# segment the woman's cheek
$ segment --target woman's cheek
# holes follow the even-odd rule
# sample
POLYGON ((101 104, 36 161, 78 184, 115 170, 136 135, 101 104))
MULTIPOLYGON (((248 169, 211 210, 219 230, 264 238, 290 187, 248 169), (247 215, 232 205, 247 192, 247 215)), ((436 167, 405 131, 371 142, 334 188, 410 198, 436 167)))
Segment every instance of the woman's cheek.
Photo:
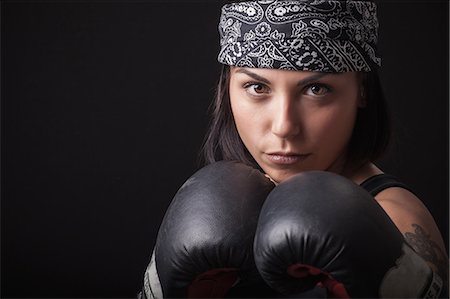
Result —
POLYGON ((241 107, 241 109, 236 109, 235 120, 238 132, 244 144, 253 156, 257 146, 257 141, 260 137, 259 130, 261 126, 260 122, 260 118, 259 118, 253 113, 244 107, 241 107))
POLYGON ((251 154, 254 154, 254 150, 257 146, 258 140, 262 137, 261 135, 263 128, 263 115, 264 113, 259 105, 256 105, 250 101, 242 97, 240 99, 236 97, 231 99, 231 108, 237 129, 239 135, 247 148, 251 154))
POLYGON ((344 150, 350 139, 352 134, 355 121, 356 111, 354 108, 350 108, 344 107, 346 109, 337 109, 328 115, 324 117, 321 121, 322 125, 321 128, 321 132, 316 135, 321 136, 321 140, 323 141, 323 147, 329 149, 336 154, 340 154, 342 150, 344 150))

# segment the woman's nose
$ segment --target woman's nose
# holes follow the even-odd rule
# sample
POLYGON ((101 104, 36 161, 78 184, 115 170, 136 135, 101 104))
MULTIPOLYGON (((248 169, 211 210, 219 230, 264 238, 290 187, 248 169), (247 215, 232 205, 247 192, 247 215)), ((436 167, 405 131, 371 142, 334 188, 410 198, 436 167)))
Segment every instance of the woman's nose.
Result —
POLYGON ((274 102, 274 110, 272 116, 272 133, 280 138, 285 139, 293 137, 300 133, 299 112, 296 106, 296 101, 289 96, 284 95, 278 97, 274 102))

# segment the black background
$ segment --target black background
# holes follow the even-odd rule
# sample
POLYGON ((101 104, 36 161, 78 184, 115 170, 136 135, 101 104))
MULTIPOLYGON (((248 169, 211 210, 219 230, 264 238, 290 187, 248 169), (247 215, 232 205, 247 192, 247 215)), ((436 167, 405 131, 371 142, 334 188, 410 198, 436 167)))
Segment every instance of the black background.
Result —
MULTIPOLYGON (((2 2, 1 45, 2 55, 1 158, 1 297, 133 297, 140 288, 160 222, 171 199, 179 187, 197 168, 197 156, 208 122, 207 110, 213 95, 219 67, 216 58, 219 49, 217 27, 221 1, 81 1, 2 2)), ((448 240, 448 110, 448 3, 444 1, 385 1, 379 3, 380 47, 383 59, 382 79, 394 119, 396 137, 387 157, 378 163, 385 171, 396 175, 413 188, 433 214, 447 244, 448 240)))

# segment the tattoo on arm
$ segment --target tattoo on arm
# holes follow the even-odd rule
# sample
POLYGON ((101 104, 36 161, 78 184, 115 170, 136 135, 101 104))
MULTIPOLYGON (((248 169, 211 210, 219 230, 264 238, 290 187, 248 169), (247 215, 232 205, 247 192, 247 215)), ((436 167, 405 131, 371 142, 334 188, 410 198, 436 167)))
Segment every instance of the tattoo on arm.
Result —
POLYGON ((447 256, 438 245, 438 244, 431 239, 429 234, 427 234, 423 228, 417 224, 412 224, 415 232, 408 232, 404 233, 406 242, 427 262, 431 263, 436 267, 436 271, 443 280, 445 285, 448 283, 448 260, 447 256))

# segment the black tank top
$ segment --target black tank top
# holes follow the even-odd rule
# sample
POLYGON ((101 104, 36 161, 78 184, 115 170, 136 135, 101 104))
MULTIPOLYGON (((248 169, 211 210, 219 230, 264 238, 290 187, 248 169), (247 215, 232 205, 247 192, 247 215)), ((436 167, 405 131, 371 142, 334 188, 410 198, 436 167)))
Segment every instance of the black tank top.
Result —
POLYGON ((398 180, 395 176, 387 174, 381 174, 370 177, 360 184, 361 188, 362 187, 374 197, 380 192, 388 188, 393 187, 400 187, 406 189, 411 192, 414 193, 408 186, 398 180))

